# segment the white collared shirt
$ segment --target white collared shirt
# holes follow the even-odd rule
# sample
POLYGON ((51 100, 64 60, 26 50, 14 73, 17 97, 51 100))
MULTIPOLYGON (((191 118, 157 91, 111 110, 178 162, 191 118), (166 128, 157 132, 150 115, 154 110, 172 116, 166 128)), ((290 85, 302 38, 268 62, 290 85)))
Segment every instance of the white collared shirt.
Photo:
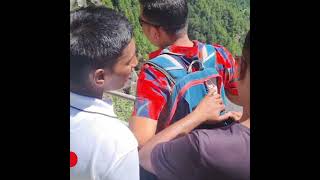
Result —
POLYGON ((117 118, 113 110, 112 104, 113 103, 94 98, 83 96, 70 92, 70 151, 76 153, 78 160, 75 166, 70 168, 70 179, 85 180, 83 179, 102 180, 139 180, 139 161, 137 147, 138 146, 137 141, 131 131, 122 123, 117 118))

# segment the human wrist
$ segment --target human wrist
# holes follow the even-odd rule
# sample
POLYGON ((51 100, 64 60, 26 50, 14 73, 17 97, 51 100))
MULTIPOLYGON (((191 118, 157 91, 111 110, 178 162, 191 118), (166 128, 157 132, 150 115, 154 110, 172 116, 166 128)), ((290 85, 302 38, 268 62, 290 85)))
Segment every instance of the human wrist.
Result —
POLYGON ((194 119, 201 122, 201 123, 207 121, 207 118, 205 114, 196 108, 193 112, 193 119, 194 119))

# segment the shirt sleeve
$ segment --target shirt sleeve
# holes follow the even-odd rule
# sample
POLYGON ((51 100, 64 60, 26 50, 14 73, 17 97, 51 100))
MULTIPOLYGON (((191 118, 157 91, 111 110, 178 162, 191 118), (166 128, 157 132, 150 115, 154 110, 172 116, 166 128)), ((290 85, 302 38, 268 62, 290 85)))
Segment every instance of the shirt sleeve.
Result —
POLYGON ((158 120, 161 112, 166 104, 168 99, 170 96, 170 86, 168 81, 165 75, 160 72, 153 67, 145 63, 142 68, 138 78, 137 84, 136 99, 134 105, 133 116, 139 116, 146 117, 151 119, 158 120))
POLYGON ((139 180, 139 165, 138 150, 136 149, 131 151, 118 160, 110 170, 107 176, 102 179, 104 180, 139 180))
POLYGON ((223 78, 224 88, 225 86, 226 91, 233 95, 238 95, 238 89, 237 91, 238 85, 237 86, 238 76, 238 66, 234 58, 230 52, 224 47, 220 45, 215 44, 214 46, 217 51, 217 66, 219 73, 223 78))

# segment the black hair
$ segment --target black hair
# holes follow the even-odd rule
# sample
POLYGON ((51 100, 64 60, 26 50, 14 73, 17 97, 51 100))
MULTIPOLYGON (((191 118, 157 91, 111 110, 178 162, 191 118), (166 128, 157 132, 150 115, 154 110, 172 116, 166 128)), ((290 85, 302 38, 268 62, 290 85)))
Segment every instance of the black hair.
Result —
POLYGON ((240 68, 240 75, 239 79, 241 80, 243 79, 248 68, 249 68, 250 71, 250 30, 249 30, 246 36, 244 44, 242 51, 242 55, 239 68, 240 68))
POLYGON ((246 37, 243 49, 243 53, 242 53, 244 57, 244 59, 249 65, 250 63, 250 30, 249 30, 246 36, 246 37))
POLYGON ((178 33, 179 31, 187 27, 188 8, 187 1, 185 0, 140 0, 143 15, 150 23, 163 27, 165 31, 169 34, 173 35, 178 33))
POLYGON ((82 8, 70 13, 70 82, 80 85, 85 81, 88 74, 91 70, 102 68, 107 68, 112 70, 113 66, 117 63, 117 59, 121 56, 123 49, 125 49, 132 39, 133 32, 132 27, 126 17, 112 9, 102 6, 97 7, 92 7, 82 8))

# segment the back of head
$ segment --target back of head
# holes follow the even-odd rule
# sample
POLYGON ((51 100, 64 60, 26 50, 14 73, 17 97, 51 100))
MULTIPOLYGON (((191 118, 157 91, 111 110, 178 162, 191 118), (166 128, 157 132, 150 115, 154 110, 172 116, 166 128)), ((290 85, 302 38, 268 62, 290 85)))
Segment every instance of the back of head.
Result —
POLYGON ((112 9, 104 7, 86 7, 70 13, 70 83, 82 86, 87 79, 90 71, 101 68, 108 68, 112 70, 113 66, 115 65, 123 50, 130 43, 133 34, 131 25, 125 17, 112 9))
POLYGON ((173 35, 178 33, 182 30, 186 30, 183 32, 186 32, 187 23, 188 9, 187 1, 185 0, 140 0, 142 11, 143 16, 149 21, 154 24, 163 27, 165 31, 169 34, 173 35))
POLYGON ((247 71, 250 71, 250 30, 249 30, 246 36, 244 44, 242 51, 242 57, 239 66, 240 70, 239 68, 240 75, 239 76, 239 80, 243 80, 245 76, 247 71))
POLYGON ((243 52, 242 53, 244 57, 244 59, 249 66, 250 64, 250 30, 249 30, 246 36, 245 41, 243 48, 243 52))

